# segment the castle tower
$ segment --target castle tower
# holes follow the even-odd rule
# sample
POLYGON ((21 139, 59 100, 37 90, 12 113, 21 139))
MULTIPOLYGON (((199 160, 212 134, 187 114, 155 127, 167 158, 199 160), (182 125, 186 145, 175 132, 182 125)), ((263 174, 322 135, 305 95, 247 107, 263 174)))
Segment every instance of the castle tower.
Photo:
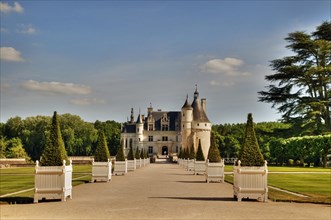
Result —
POLYGON ((138 146, 140 150, 142 147, 143 137, 143 133, 144 127, 143 120, 142 116, 143 117, 140 112, 139 113, 136 123, 136 138, 137 148, 138 146))
POLYGON ((192 104, 193 112, 192 133, 194 133, 193 137, 192 135, 195 150, 197 150, 199 141, 200 139, 202 148, 205 158, 207 158, 210 145, 211 124, 207 116, 205 111, 206 107, 206 99, 204 98, 200 100, 199 97, 199 93, 197 88, 196 86, 196 90, 194 94, 194 99, 192 104))
POLYGON ((190 149, 192 142, 190 138, 192 127, 193 113, 193 109, 191 105, 189 104, 188 100, 188 96, 187 94, 186 100, 184 104, 181 109, 181 140, 182 140, 181 144, 182 150, 186 148, 190 149))

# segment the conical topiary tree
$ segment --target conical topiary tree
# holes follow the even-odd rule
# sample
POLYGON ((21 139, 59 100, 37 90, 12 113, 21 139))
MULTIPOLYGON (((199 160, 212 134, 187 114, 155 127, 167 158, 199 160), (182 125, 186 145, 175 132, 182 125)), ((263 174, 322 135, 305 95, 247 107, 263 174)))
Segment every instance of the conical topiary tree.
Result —
POLYGON ((178 158, 182 159, 182 150, 181 148, 178 154, 178 158))
POLYGON ((136 149, 135 155, 135 159, 140 159, 140 152, 138 146, 136 149))
POLYGON ((133 150, 132 146, 131 146, 127 156, 128 161, 129 160, 134 160, 135 156, 134 158, 133 150))
POLYGON ((182 159, 183 158, 184 159, 188 159, 188 157, 187 148, 184 148, 183 153, 182 159))
POLYGON ((208 152, 208 158, 209 162, 213 163, 217 163, 221 161, 221 158, 219 150, 217 146, 216 147, 216 142, 214 137, 214 133, 212 131, 211 136, 211 142, 210 140, 211 145, 208 152))
POLYGON ((188 157, 191 161, 192 160, 196 158, 195 149, 194 150, 194 146, 192 143, 192 145, 189 152, 188 157))
POLYGON ((238 159, 239 160, 241 161, 241 166, 263 166, 264 164, 264 159, 259 147, 254 128, 252 113, 249 113, 248 116, 245 133, 243 144, 240 151, 238 159))
POLYGON ((205 158, 203 153, 200 139, 199 138, 198 150, 197 148, 196 159, 198 161, 205 161, 205 158))
POLYGON ((116 157, 116 161, 125 161, 125 157, 124 148, 122 141, 121 142, 121 143, 117 152, 116 157))
POLYGON ((40 162, 42 166, 59 166, 63 165, 63 160, 68 160, 67 154, 62 137, 58 120, 57 112, 55 111, 52 118, 52 122, 50 132, 48 137, 47 138, 46 146, 45 146, 40 162))
POLYGON ((109 149, 108 148, 106 138, 104 132, 101 130, 98 131, 98 136, 97 145, 94 157, 94 161, 99 162, 107 162, 110 157, 109 149))
POLYGON ((144 159, 144 149, 142 148, 140 152, 140 158, 143 159, 144 159))
POLYGON ((145 149, 144 151, 144 159, 147 159, 148 157, 147 151, 145 149))

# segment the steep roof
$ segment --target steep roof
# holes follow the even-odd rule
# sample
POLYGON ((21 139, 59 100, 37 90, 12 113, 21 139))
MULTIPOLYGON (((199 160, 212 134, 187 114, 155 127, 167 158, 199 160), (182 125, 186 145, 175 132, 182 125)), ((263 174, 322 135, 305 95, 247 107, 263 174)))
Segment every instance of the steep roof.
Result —
POLYGON ((201 104, 201 100, 198 99, 198 95, 196 95, 197 91, 195 93, 195 98, 192 104, 193 112, 193 120, 199 122, 206 122, 210 123, 210 122, 201 104))

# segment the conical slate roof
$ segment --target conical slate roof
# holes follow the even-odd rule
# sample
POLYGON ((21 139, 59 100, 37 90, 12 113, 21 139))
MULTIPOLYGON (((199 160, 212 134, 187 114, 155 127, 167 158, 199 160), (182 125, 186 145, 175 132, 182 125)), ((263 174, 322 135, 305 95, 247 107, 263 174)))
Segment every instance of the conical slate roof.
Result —
POLYGON ((199 94, 197 90, 197 88, 194 94, 194 100, 191 106, 192 106, 193 110, 193 120, 199 122, 206 122, 210 123, 210 122, 203 108, 202 109, 201 100, 199 98, 199 94))
POLYGON ((182 109, 192 109, 192 107, 189 103, 188 100, 188 96, 187 94, 186 100, 183 106, 182 105, 182 109))

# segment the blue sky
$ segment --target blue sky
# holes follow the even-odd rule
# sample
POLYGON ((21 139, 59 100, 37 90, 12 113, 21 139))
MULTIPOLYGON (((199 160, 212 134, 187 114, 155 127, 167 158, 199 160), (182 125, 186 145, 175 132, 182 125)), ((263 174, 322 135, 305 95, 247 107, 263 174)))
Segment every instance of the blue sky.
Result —
POLYGON ((51 115, 55 110, 60 114, 69 113, 78 115, 87 121, 104 120, 126 121, 132 106, 137 114, 140 108, 142 114, 146 113, 146 108, 151 104, 156 109, 179 111, 185 100, 186 94, 192 99, 196 83, 201 97, 207 99, 207 115, 213 124, 246 122, 247 113, 252 112, 255 121, 274 121, 281 118, 270 105, 258 102, 258 92, 269 84, 263 78, 272 72, 269 66, 271 60, 292 54, 285 48, 286 44, 284 40, 288 33, 295 31, 311 32, 324 21, 330 21, 331 0, 255 1, 79 1, 29 1, 1 1, 1 122, 5 122, 11 117, 19 116, 23 118, 38 115, 51 115))

